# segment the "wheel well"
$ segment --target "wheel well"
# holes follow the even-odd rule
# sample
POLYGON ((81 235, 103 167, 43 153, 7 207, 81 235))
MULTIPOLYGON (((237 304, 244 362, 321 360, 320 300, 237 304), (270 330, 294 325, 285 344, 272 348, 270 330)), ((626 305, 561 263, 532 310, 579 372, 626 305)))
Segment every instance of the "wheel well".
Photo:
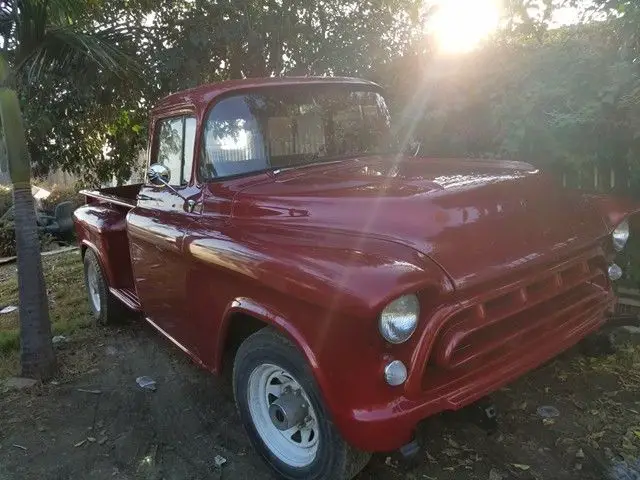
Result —
POLYGON ((234 359, 238 349, 244 340, 254 333, 269 325, 267 323, 255 317, 245 313, 234 313, 229 320, 229 324, 225 340, 221 371, 224 371, 232 367, 234 359))

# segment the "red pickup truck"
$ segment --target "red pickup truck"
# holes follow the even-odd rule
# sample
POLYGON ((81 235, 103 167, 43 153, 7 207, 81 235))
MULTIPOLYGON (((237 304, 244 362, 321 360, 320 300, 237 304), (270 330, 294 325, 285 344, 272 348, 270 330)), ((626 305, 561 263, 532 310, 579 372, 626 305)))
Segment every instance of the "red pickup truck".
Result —
POLYGON ((623 274, 614 259, 629 237, 628 217, 637 210, 612 199, 582 195, 557 187, 552 179, 526 162, 422 158, 393 151, 391 138, 401 136, 404 126, 393 131, 381 89, 371 82, 346 78, 283 78, 233 81, 199 87, 165 97, 152 111, 149 138, 149 169, 146 183, 84 192, 88 203, 76 211, 74 220, 83 255, 90 303, 98 323, 108 323, 116 316, 119 303, 143 314, 147 321, 203 367, 216 374, 230 368, 239 415, 255 448, 279 475, 286 478, 351 479, 366 463, 370 453, 412 446, 415 426, 427 416, 469 405, 562 352, 602 326, 615 301, 611 284, 623 274))

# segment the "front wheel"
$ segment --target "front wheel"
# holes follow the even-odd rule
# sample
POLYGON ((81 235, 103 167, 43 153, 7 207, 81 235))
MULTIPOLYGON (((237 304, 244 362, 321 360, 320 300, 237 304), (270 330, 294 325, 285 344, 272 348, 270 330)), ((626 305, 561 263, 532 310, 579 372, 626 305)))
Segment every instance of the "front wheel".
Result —
POLYGON ((347 480, 356 475, 368 462, 370 454, 356 450, 345 442, 337 431, 325 408, 318 388, 304 358, 290 341, 270 328, 265 328, 247 338, 239 348, 234 362, 233 379, 233 389, 240 417, 254 447, 277 474, 287 479, 299 479, 322 480, 326 479, 347 480))

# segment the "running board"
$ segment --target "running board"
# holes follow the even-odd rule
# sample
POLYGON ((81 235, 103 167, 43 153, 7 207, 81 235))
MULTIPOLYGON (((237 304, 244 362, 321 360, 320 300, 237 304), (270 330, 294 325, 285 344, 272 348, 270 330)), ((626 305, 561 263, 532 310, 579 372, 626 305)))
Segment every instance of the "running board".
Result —
POLYGON ((142 311, 140 303, 135 290, 127 288, 119 289, 109 287, 110 293, 131 310, 138 312, 142 311))

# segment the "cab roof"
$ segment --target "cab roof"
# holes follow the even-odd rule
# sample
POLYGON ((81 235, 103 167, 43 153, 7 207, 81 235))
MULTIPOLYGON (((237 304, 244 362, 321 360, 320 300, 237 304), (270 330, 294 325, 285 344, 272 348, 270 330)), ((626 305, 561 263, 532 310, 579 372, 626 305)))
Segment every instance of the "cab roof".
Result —
POLYGON ((161 99, 154 107, 153 111, 161 111, 188 106, 205 107, 216 97, 227 92, 263 87, 272 86, 315 85, 339 85, 362 86, 380 88, 377 84, 366 80, 348 77, 273 77, 269 78, 251 78, 236 80, 231 80, 204 85, 171 94, 161 99))

